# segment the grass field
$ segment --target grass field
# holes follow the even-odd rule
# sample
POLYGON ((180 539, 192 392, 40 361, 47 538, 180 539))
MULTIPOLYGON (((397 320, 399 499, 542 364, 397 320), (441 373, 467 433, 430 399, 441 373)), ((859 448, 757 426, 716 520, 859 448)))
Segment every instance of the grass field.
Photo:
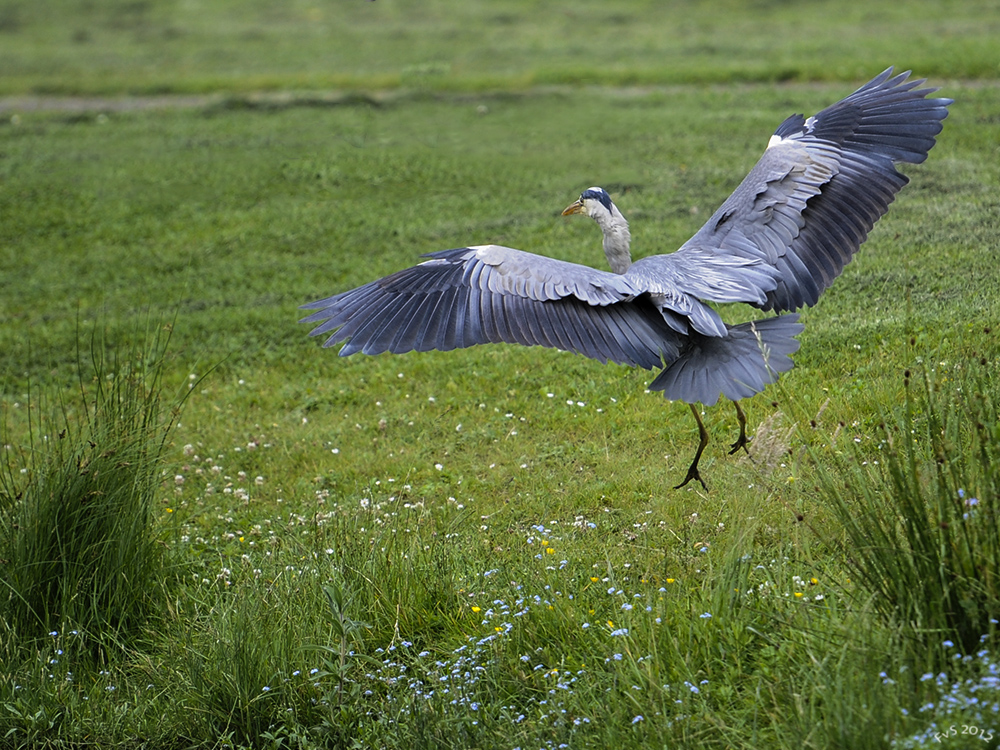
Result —
POLYGON ((0 744, 12 747, 498 747, 966 748, 1000 745, 998 456, 1000 97, 996 3, 618 3, 358 3, 120 3, 0 3, 0 151, 0 635, 0 744), (555 351, 502 346, 417 355, 339 358, 298 323, 300 305, 409 265, 422 253, 488 241, 601 267, 600 236, 592 222, 558 215, 588 185, 604 185, 629 219, 637 256, 673 250, 695 232, 755 162, 774 128, 791 112, 815 113, 891 64, 913 68, 956 100, 938 144, 838 282, 808 311, 794 370, 745 406, 752 426, 751 458, 725 455, 737 428, 731 407, 704 410, 712 441, 701 466, 709 487, 675 491, 698 440, 687 406, 645 391, 652 375, 555 351), (152 106, 128 94, 204 95, 152 106))
POLYGON ((1000 21, 996 0, 839 3, 829 0, 801 3, 774 0, 660 3, 638 0, 610 4, 587 0, 542 4, 518 0, 459 3, 448 0, 405 3, 396 0, 274 3, 258 0, 240 3, 180 1, 102 0, 76 5, 60 0, 6 0, 0 8, 0 93, 124 94, 343 88, 366 89, 408 88, 459 91, 519 90, 545 84, 594 84, 619 85, 792 80, 836 80, 858 82, 890 63, 917 69, 936 78, 998 78, 1000 69, 995 50, 1000 21))

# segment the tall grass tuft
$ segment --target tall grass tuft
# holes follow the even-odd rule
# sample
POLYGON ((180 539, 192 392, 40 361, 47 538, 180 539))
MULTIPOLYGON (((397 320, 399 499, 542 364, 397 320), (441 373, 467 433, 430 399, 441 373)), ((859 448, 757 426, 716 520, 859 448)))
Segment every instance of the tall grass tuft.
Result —
POLYGON ((882 440, 877 456, 855 454, 855 460, 825 474, 821 494, 846 530, 840 548, 851 571, 871 597, 871 607, 886 620, 904 625, 904 631, 920 640, 956 638, 966 653, 975 653, 982 635, 991 632, 1000 614, 1000 442, 999 398, 991 363, 982 358, 946 373, 922 366, 917 378, 905 373, 905 399, 900 409, 881 424, 882 440))
POLYGON ((164 558, 154 532, 156 499, 161 486, 161 455, 177 412, 164 413, 162 402, 162 367, 170 333, 163 331, 138 335, 139 343, 116 343, 108 348, 96 333, 91 336, 88 361, 78 353, 79 391, 71 397, 58 399, 60 407, 49 417, 40 398, 32 398, 30 441, 25 451, 6 450, 0 463, 0 555, 3 559, 0 613, 13 642, 27 643, 42 635, 68 626, 80 630, 94 646, 133 642, 159 607, 164 558))
POLYGON ((195 733, 208 737, 228 737, 239 746, 250 746, 263 734, 287 723, 294 727, 298 721, 307 726, 318 723, 317 710, 310 702, 316 671, 311 672, 301 644, 315 638, 322 604, 313 582, 303 582, 298 575, 275 562, 262 570, 234 569, 233 576, 222 591, 206 591, 205 601, 191 604, 184 618, 184 632, 179 639, 185 641, 178 673, 190 692, 187 703, 198 708, 193 712, 195 733))

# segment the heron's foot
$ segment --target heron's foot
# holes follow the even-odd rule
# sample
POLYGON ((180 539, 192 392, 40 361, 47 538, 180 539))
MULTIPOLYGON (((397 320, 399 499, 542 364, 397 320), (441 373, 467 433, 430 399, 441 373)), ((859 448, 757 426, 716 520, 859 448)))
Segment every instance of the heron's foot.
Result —
POLYGON ((690 466, 687 472, 685 479, 679 484, 674 487, 674 489, 680 489, 687 485, 690 481, 695 480, 699 481, 704 489, 707 491, 707 486, 700 475, 698 468, 698 460, 696 459, 690 466))
POLYGON ((740 434, 736 441, 731 446, 731 450, 729 451, 729 455, 733 455, 737 453, 741 447, 749 456, 748 445, 750 441, 747 437, 745 431, 741 430, 740 434))
POLYGON ((684 480, 680 484, 675 486, 674 489, 680 489, 687 485, 691 480, 696 479, 700 482, 703 488, 707 491, 707 487, 702 479, 698 470, 698 465, 703 452, 709 441, 708 433, 704 425, 697 408, 694 404, 689 404, 690 408, 698 426, 700 440, 698 448, 684 480))
POLYGON ((735 442, 731 445, 731 449, 728 455, 734 455, 742 447, 749 457, 749 451, 747 447, 749 441, 746 434, 746 417, 738 401, 733 402, 736 411, 740 430, 739 436, 735 442))

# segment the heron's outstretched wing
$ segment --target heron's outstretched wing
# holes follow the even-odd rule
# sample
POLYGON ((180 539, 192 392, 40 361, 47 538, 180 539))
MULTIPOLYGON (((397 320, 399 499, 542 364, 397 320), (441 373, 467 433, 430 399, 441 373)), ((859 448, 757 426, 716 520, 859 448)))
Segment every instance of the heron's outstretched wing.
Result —
MULTIPOLYGON (((926 97, 938 89, 918 88, 924 80, 909 80, 909 71, 893 77, 891 67, 851 95, 807 119, 799 115, 790 116, 777 130, 764 154, 739 187, 699 231, 674 254, 646 259, 649 264, 669 264, 682 278, 675 282, 703 299, 720 302, 734 301, 731 286, 743 284, 744 301, 766 310, 792 310, 816 303, 820 294, 833 283, 908 179, 894 168, 898 162, 919 163, 925 159, 943 125, 951 99, 926 97), (721 269, 715 274, 698 273, 698 257, 714 256, 721 269), (741 267, 748 260, 762 261, 777 272, 762 284, 759 266, 741 267), (705 282, 717 281, 721 292, 705 282)), ((642 260, 632 267, 641 272, 642 260)))
POLYGON ((683 338, 669 327, 653 302, 623 276, 495 245, 485 245, 432 253, 427 261, 352 290, 302 306, 316 311, 302 322, 322 322, 311 335, 331 334, 324 346, 347 342, 339 354, 448 350, 481 344, 502 342, 550 347, 575 352, 603 362, 609 361, 652 369, 676 358, 683 338))

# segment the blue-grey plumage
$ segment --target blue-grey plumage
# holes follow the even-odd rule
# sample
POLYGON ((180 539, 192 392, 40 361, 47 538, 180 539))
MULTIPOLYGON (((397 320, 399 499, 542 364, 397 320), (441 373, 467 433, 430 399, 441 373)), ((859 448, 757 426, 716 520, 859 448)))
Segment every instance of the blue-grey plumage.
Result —
MULTIPOLYGON (((927 97, 938 89, 918 88, 925 80, 909 80, 909 71, 892 77, 891 67, 852 94, 808 119, 795 114, 779 126, 760 161, 703 227, 673 255, 697 251, 715 254, 723 258, 760 259, 778 272, 774 289, 747 278, 747 286, 754 286, 766 299, 749 303, 766 310, 785 311, 813 305, 853 257, 875 223, 887 210, 895 195, 909 180, 894 168, 899 162, 922 163, 935 142, 952 99, 927 97)), ((704 295, 703 299, 724 302, 731 300, 704 295)))
POLYGON ((652 369, 661 366, 663 358, 675 359, 684 338, 670 328, 650 299, 621 276, 496 245, 487 245, 433 253, 428 261, 350 291, 304 306, 320 309, 303 322, 324 322, 312 331, 312 335, 331 334, 324 346, 347 342, 340 352, 343 357, 359 351, 366 353, 448 350, 481 344, 503 342, 560 348, 596 359, 652 369))
POLYGON ((688 396, 685 401, 702 403, 707 406, 714 405, 720 396, 735 401, 755 395, 792 367, 791 354, 798 350, 800 344, 795 337, 805 328, 798 320, 798 313, 780 315, 729 327, 725 338, 693 334, 687 338, 677 359, 668 364, 649 386, 650 390, 659 390, 667 394, 681 392, 688 396))
MULTIPOLYGON (((563 214, 586 213, 600 225, 611 273, 497 245, 479 245, 432 253, 424 263, 303 307, 317 311, 302 320, 319 324, 311 335, 330 334, 324 346, 344 344, 339 354, 445 350, 499 342, 560 348, 595 359, 651 369, 664 368, 650 386, 671 399, 713 405, 721 395, 735 402, 759 392, 790 367, 802 326, 794 313, 729 327, 709 303, 741 302, 780 313, 814 305, 851 259, 907 180, 896 168, 898 162, 921 163, 934 144, 952 99, 928 97, 935 90, 890 69, 814 117, 792 116, 779 125, 757 165, 701 229, 674 253, 643 258, 632 264, 628 223, 602 187, 589 188, 563 214)), ((708 436, 694 406, 702 441, 684 484, 699 476, 696 468, 708 436)), ((744 415, 736 402, 742 432, 733 451, 746 444, 744 415)))

